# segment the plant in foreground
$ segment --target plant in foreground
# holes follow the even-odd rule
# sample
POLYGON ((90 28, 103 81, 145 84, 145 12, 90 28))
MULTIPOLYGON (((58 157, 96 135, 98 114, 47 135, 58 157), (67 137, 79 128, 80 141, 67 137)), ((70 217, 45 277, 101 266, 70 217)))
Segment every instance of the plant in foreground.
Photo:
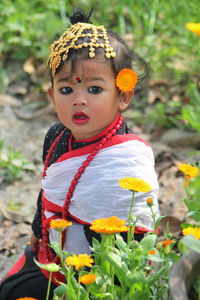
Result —
MULTIPOLYGON (((179 241, 178 246, 180 252, 183 253, 187 252, 191 249, 199 253, 200 253, 200 196, 199 198, 200 192, 200 176, 199 172, 200 164, 198 168, 188 164, 180 164, 179 169, 184 173, 185 179, 185 186, 186 198, 183 200, 188 209, 185 218, 185 222, 181 225, 183 229, 183 233, 184 237, 179 241), (188 223, 188 217, 193 218, 193 221, 189 219, 191 223, 188 223), (194 180, 190 181, 191 177, 194 180)), ((198 294, 199 299, 200 297, 200 282, 198 277, 193 279, 193 286, 198 294)))
MULTIPOLYGON (((171 251, 175 242, 170 239, 164 243, 157 244, 157 237, 156 232, 159 222, 155 218, 155 231, 148 234, 139 242, 134 239, 134 231, 137 218, 132 217, 132 211, 135 192, 141 192, 148 193, 151 189, 150 185, 141 179, 128 177, 119 181, 120 187, 130 190, 133 194, 130 206, 130 210, 128 222, 128 226, 125 225, 126 221, 118 219, 115 215, 108 218, 103 218, 93 221, 90 227, 90 229, 101 234, 101 243, 93 237, 92 256, 87 254, 69 255, 66 251, 62 251, 61 244, 61 238, 62 230, 69 226, 69 222, 62 220, 52 220, 50 226, 59 231, 60 237, 59 243, 53 241, 52 246, 61 259, 61 264, 59 270, 66 278, 66 283, 58 282, 58 286, 54 291, 54 299, 63 299, 64 295, 69 300, 78 300, 101 299, 111 300, 148 299, 163 299, 163 296, 168 289, 168 271, 172 264, 173 256, 171 256, 171 251), (127 232, 127 243, 120 234, 121 232, 127 232), (149 261, 154 262, 152 265, 149 261)), ((47 268, 51 266, 37 263, 40 267, 47 268)), ((51 268, 51 272, 56 272, 58 271, 51 268)), ((146 201, 150 204, 154 199, 146 201)), ((156 218, 152 210, 152 217, 156 218)), ((46 299, 48 299, 48 290, 47 295, 46 299)))

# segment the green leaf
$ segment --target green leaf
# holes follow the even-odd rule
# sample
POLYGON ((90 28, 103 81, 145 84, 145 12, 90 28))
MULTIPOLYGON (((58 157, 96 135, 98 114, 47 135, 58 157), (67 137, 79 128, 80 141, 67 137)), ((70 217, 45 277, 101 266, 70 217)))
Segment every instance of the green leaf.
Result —
POLYGON ((128 252, 129 250, 127 243, 123 240, 122 236, 118 234, 116 234, 116 244, 120 251, 124 252, 128 252))
POLYGON ((155 283, 157 281, 162 278, 162 275, 167 273, 167 272, 172 265, 172 263, 171 262, 167 262, 164 266, 155 273, 153 275, 149 275, 147 278, 147 283, 149 286, 149 287, 155 283))
POLYGON ((61 297, 66 293, 67 285, 63 284, 59 285, 55 290, 54 288, 54 294, 55 294, 59 297, 61 297))
POLYGON ((157 229, 161 220, 166 216, 161 216, 156 220, 155 225, 156 230, 157 229))
POLYGON ((110 297, 113 296, 109 293, 108 292, 104 293, 100 293, 93 291, 92 290, 92 294, 100 298, 110 297))
POLYGON ((142 286, 146 283, 144 276, 144 273, 140 271, 132 273, 129 272, 126 276, 126 285, 129 287, 131 287, 133 284, 138 283, 142 286))
POLYGON ((93 238, 92 241, 92 247, 89 248, 92 250, 92 252, 99 253, 100 251, 101 245, 97 239, 93 238))
POLYGON ((142 240, 141 239, 140 246, 142 246, 144 253, 147 252, 148 252, 154 247, 157 236, 158 235, 152 234, 145 236, 142 240))
POLYGON ((105 258, 109 261, 114 268, 115 272, 118 277, 122 282, 126 280, 126 276, 131 272, 128 269, 127 265, 122 261, 120 256, 118 254, 112 253, 108 253, 105 258))
POLYGON ((200 240, 198 240, 192 235, 187 235, 185 236, 181 239, 179 243, 182 243, 183 244, 190 249, 191 249, 199 253, 200 253, 200 240))
POLYGON ((51 241, 51 245, 50 245, 54 250, 56 253, 57 254, 60 256, 60 251, 59 242, 53 241, 51 241))

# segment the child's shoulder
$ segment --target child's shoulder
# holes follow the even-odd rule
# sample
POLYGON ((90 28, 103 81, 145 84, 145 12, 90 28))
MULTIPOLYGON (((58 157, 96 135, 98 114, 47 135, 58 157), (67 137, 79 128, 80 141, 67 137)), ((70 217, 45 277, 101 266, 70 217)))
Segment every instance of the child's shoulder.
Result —
POLYGON ((46 139, 50 140, 49 139, 51 140, 56 138, 61 132, 65 127, 61 122, 56 122, 58 123, 53 124, 49 129, 45 137, 45 141, 46 139))
POLYGON ((60 122, 58 122, 56 123, 50 127, 46 135, 45 136, 43 148, 43 161, 44 161, 48 152, 48 151, 58 135, 66 128, 66 134, 68 133, 69 129, 68 129, 60 122))

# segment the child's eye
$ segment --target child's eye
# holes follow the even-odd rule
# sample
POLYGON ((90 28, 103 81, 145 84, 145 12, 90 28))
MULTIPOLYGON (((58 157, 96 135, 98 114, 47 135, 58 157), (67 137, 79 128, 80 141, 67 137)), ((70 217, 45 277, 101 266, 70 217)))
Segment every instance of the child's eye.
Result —
POLYGON ((67 94, 71 94, 73 91, 71 87, 64 87, 60 89, 60 93, 66 95, 67 94))
POLYGON ((88 91, 91 93, 96 94, 98 94, 102 92, 102 88, 97 86, 91 86, 93 87, 89 87, 88 91))

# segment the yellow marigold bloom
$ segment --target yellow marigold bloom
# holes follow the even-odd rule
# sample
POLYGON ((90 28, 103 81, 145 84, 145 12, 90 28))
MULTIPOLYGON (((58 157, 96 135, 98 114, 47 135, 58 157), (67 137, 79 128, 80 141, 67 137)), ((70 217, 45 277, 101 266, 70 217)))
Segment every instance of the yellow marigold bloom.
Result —
POLYGON ((96 275, 94 274, 89 273, 89 274, 84 275, 80 277, 80 282, 85 285, 87 285, 91 284, 95 281, 96 277, 96 275))
POLYGON ((186 186, 188 186, 190 179, 190 178, 195 177, 198 175, 199 171, 199 169, 198 168, 193 166, 189 164, 180 164, 179 168, 181 172, 182 171, 183 172, 185 177, 186 177, 186 186))
POLYGON ((197 35, 200 36, 200 23, 186 23, 186 25, 187 29, 191 31, 197 35))
POLYGON ((152 250, 149 251, 148 254, 153 255, 157 254, 156 253, 156 251, 152 249, 152 250))
POLYGON ((95 220, 91 223, 90 229, 96 232, 100 233, 109 234, 107 235, 121 232, 126 232, 128 231, 128 227, 123 225, 127 222, 125 220, 121 220, 116 217, 117 216, 113 216, 109 218, 102 218, 95 220))
POLYGON ((147 198, 147 204, 149 207, 153 206, 153 198, 147 198))
POLYGON ((119 184, 122 188, 137 192, 144 192, 146 193, 150 191, 151 189, 150 185, 143 180, 141 179, 130 177, 126 177, 124 178, 119 180, 119 184))
POLYGON ((30 297, 25 297, 23 298, 19 298, 15 300, 38 300, 38 299, 30 297))
POLYGON ((91 258, 92 257, 86 254, 79 254, 78 256, 76 255, 71 256, 67 257, 65 261, 66 265, 70 265, 74 266, 77 271, 81 268, 85 267, 83 266, 92 267, 92 263, 94 263, 94 260, 91 258))
POLYGON ((188 228, 184 228, 183 231, 183 235, 187 235, 192 234, 196 239, 200 239, 200 228, 196 227, 195 228, 191 227, 186 227, 188 228))
POLYGON ((52 219, 50 223, 50 227, 58 231, 62 231, 66 229, 67 227, 72 225, 72 222, 69 222, 66 220, 65 219, 57 220, 52 219))
POLYGON ((176 240, 172 240, 171 238, 165 241, 161 241, 161 242, 164 248, 165 247, 166 247, 175 241, 176 240))
POLYGON ((122 69, 118 74, 116 80, 116 86, 123 92, 125 92, 132 91, 135 86, 137 82, 137 73, 130 69, 122 69))
POLYGON ((199 169, 198 168, 193 166, 189 164, 180 164, 179 168, 181 172, 182 171, 183 172, 185 176, 194 177, 196 177, 198 175, 199 171, 199 169))

